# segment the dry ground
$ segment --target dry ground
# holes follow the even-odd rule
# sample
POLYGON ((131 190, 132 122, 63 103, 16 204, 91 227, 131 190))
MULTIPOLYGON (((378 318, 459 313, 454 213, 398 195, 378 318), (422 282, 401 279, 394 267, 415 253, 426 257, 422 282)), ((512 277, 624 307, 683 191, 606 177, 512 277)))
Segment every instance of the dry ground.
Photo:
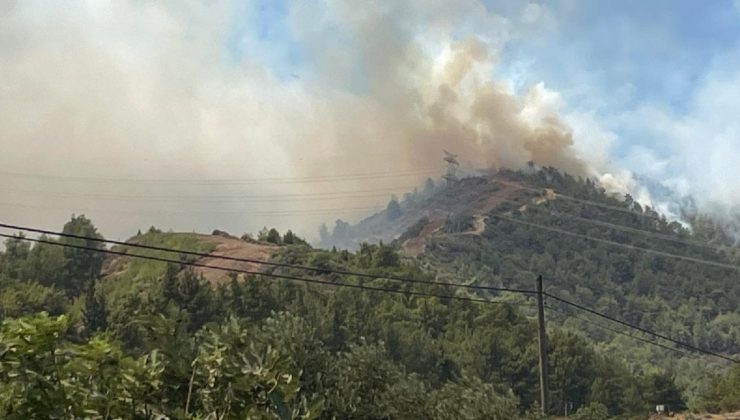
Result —
MULTIPOLYGON (((230 237, 215 235, 197 235, 202 239, 216 244, 216 248, 210 254, 216 256, 223 256, 261 261, 269 261, 273 254, 277 251, 278 247, 269 243, 257 242, 248 242, 234 237, 230 237)), ((257 272, 262 271, 264 266, 258 263, 224 260, 212 257, 199 258, 196 263, 223 267, 232 270, 243 270, 257 272)), ((195 271, 203 276, 210 284, 216 284, 228 278, 226 271, 221 270, 198 267, 195 271)))

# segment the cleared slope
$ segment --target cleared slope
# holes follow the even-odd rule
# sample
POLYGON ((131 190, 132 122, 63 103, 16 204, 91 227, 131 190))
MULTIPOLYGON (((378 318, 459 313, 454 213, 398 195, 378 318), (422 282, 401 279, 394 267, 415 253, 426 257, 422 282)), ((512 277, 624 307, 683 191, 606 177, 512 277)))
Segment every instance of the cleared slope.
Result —
MULTIPOLYGON (((116 246, 115 250, 122 250, 134 254, 179 259, 187 261, 239 270, 261 271, 261 265, 254 263, 216 259, 215 256, 224 256, 262 261, 268 261, 277 250, 278 246, 268 243, 242 239, 222 233, 210 235, 205 234, 174 232, 163 232, 155 230, 151 230, 147 233, 133 237, 126 242, 133 244, 140 244, 210 254, 214 257, 200 257, 184 256, 174 253, 147 250, 134 247, 116 246)), ((134 280, 152 280, 164 274, 166 269, 166 264, 161 262, 140 260, 135 258, 118 256, 113 256, 106 259, 101 273, 106 279, 127 278, 134 280)), ((227 271, 198 267, 194 270, 212 284, 216 284, 228 278, 227 271)))

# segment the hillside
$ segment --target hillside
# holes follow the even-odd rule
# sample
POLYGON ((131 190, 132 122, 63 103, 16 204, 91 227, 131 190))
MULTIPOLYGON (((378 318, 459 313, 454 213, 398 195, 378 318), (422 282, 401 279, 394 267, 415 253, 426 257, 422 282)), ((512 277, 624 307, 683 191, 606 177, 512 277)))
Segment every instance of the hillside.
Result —
MULTIPOLYGON (((258 241, 221 232, 206 234, 166 232, 154 228, 110 249, 120 254, 106 256, 94 224, 83 216, 74 217, 62 231, 92 239, 48 238, 31 246, 23 237, 10 239, 0 257, 1 346, 16 349, 9 353, 0 346, 0 413, 23 412, 26 418, 75 416, 107 410, 125 418, 132 409, 140 419, 160 414, 175 418, 200 418, 232 412, 225 418, 453 418, 538 419, 537 332, 531 297, 519 293, 464 290, 444 283, 531 289, 536 275, 544 275, 547 292, 713 352, 736 358, 740 351, 738 252, 707 218, 692 232, 631 201, 608 196, 593 183, 546 168, 529 172, 503 172, 467 178, 454 185, 429 188, 376 215, 344 231, 344 239, 356 244, 356 251, 314 248, 290 232, 264 231, 258 241), (207 257, 141 249, 137 244, 192 251, 207 257), (219 255, 272 262, 281 266, 218 259, 219 255), (191 263, 224 267, 235 272, 187 266, 191 263), (89 374, 100 366, 107 368, 104 375, 89 374), (47 391, 43 402, 31 397, 47 391), (95 400, 83 395, 104 395, 95 400)), ((547 298, 550 413, 558 416, 566 405, 588 419, 645 418, 656 404, 714 412, 740 410, 740 370, 719 358, 666 347, 670 343, 599 320, 547 298)))
POLYGON ((322 238, 321 246, 355 249, 363 242, 374 243, 381 241, 389 243, 414 226, 419 226, 419 220, 428 220, 427 234, 438 231, 447 224, 459 222, 467 223, 473 228, 474 219, 482 217, 502 203, 518 200, 531 194, 512 172, 495 173, 461 179, 456 185, 452 186, 441 183, 435 186, 430 179, 422 191, 407 194, 400 203, 400 213, 394 214, 386 210, 374 214, 354 225, 349 225, 339 220, 331 233, 322 238))
MULTIPOLYGON (((277 245, 267 242, 256 241, 246 236, 238 238, 221 231, 216 231, 211 235, 192 233, 180 233, 170 232, 166 233, 153 229, 146 233, 130 238, 126 243, 154 246, 166 248, 188 250, 208 254, 213 257, 195 257, 188 259, 200 265, 217 265, 225 269, 254 271, 259 272, 263 268, 259 264, 228 259, 224 260, 216 257, 262 261, 269 261, 278 250, 277 245)), ((139 277, 141 272, 150 276, 162 275, 161 271, 146 272, 147 270, 162 264, 143 262, 130 257, 113 256, 106 259, 101 271, 104 277, 114 279, 123 275, 135 278, 139 277)), ((193 271, 214 286, 228 280, 228 273, 222 270, 195 267, 193 271)), ((141 254, 172 257, 166 253, 136 249, 119 246, 115 250, 122 250, 135 251, 141 254)))
MULTIPOLYGON (((531 289, 536 275, 544 275, 547 290, 559 296, 574 300, 608 314, 696 345, 727 354, 740 354, 740 256, 731 236, 722 231, 719 223, 700 215, 686 215, 694 223, 691 230, 662 218, 659 214, 632 201, 607 194, 591 181, 573 178, 549 167, 536 172, 503 172, 466 178, 456 184, 439 187, 429 196, 401 201, 402 216, 392 220, 386 210, 345 229, 352 244, 381 239, 396 244, 404 255, 413 257, 446 281, 531 289)), ((554 321, 574 330, 583 331, 634 369, 643 369, 645 365, 655 364, 674 371, 680 384, 693 393, 697 392, 700 370, 720 368, 711 361, 697 363, 690 358, 667 356, 665 352, 595 327, 592 321, 573 318, 568 310, 553 303, 557 310, 566 311, 567 316, 554 311, 550 315, 554 321)))
MULTIPOLYGON (((537 274, 545 276, 547 290, 559 296, 579 302, 611 315, 695 345, 729 355, 740 353, 739 274, 734 270, 641 251, 645 249, 727 265, 738 265, 738 253, 708 219, 696 218, 703 223, 692 231, 662 218, 652 210, 607 194, 590 181, 577 179, 549 168, 535 172, 504 171, 465 178, 454 185, 438 186, 405 198, 400 204, 401 213, 392 218, 387 210, 374 215, 332 237, 364 252, 359 244, 383 241, 394 245, 407 260, 423 267, 443 281, 504 287, 531 288, 537 274), (542 226, 582 235, 577 238, 541 228, 542 226), (604 240, 639 248, 628 249, 598 240, 604 240), (540 226, 516 224, 505 217, 540 226)), ((582 333, 637 373, 658 368, 672 372, 690 400, 695 399, 715 371, 721 371, 724 364, 711 358, 695 358, 676 355, 594 326, 593 319, 574 318, 573 313, 552 303, 551 321, 566 329, 582 333)), ((212 246, 231 246, 230 255, 253 255, 316 266, 323 257, 313 253, 305 255, 266 243, 256 244, 225 236, 195 235, 212 246)), ((226 279, 223 273, 206 272, 206 280, 226 279)))

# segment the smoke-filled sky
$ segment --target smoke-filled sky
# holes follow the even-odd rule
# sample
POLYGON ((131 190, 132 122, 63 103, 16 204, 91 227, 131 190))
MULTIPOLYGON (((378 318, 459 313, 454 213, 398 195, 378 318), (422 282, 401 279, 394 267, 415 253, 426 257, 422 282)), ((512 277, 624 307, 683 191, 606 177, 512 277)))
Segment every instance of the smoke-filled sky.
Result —
POLYGON ((740 102, 740 5, 732 2, 622 1, 565 0, 545 2, 450 0, 337 1, 101 1, 59 2, 26 0, 0 3, 0 221, 58 229, 72 213, 89 215, 108 237, 124 238, 153 224, 164 229, 208 231, 218 227, 236 234, 269 225, 315 237, 317 225, 337 219, 355 220, 386 204, 391 194, 407 192, 428 176, 439 176, 443 171, 442 149, 451 150, 469 167, 520 167, 530 160, 600 179, 609 187, 650 199, 632 175, 651 177, 682 194, 693 194, 705 210, 724 212, 740 204, 740 138, 740 121, 734 114, 740 102))

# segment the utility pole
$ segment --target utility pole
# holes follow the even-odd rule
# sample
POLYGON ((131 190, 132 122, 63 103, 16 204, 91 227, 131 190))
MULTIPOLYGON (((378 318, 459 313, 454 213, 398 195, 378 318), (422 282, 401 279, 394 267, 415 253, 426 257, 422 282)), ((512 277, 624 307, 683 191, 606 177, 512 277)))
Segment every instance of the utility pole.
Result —
POLYGON ((544 309, 543 280, 541 275, 538 275, 536 282, 537 303, 538 311, 538 331, 539 353, 539 369, 540 391, 540 401, 542 413, 547 416, 548 400, 547 369, 547 340, 545 326, 544 309))

